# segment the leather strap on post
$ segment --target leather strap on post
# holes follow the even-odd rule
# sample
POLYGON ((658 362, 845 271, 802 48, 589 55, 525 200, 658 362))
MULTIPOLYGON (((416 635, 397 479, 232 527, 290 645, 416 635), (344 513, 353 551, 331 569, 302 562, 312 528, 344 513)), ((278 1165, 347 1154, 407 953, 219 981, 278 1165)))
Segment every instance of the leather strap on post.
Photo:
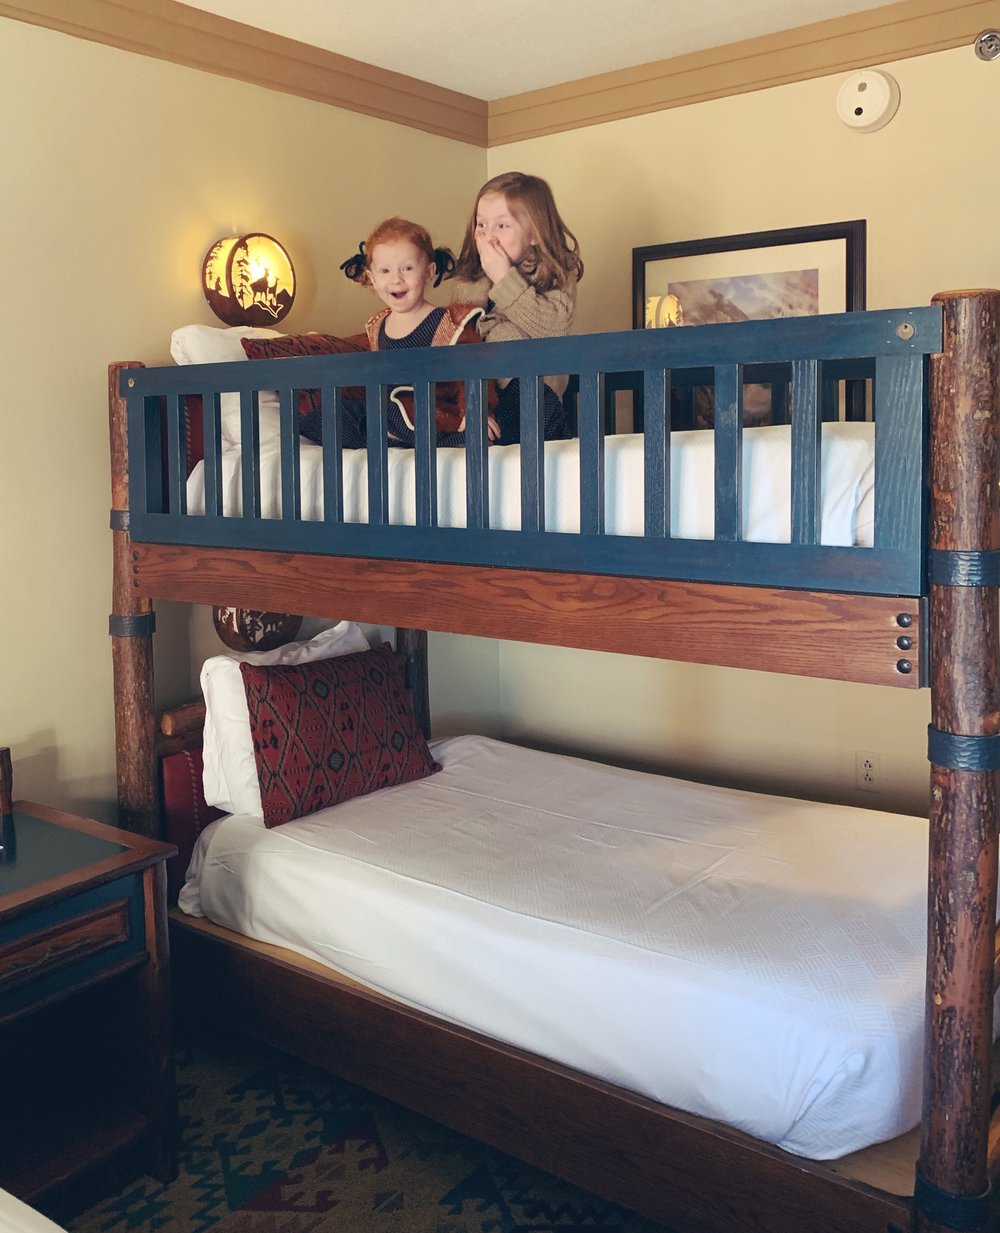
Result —
POLYGON ((155 612, 150 612, 127 616, 109 615, 109 634, 113 637, 140 637, 152 635, 155 631, 155 612))
POLYGON ((932 584, 956 586, 1000 586, 1000 551, 965 551, 936 549, 929 552, 929 575, 932 584))
POLYGON ((987 771, 1000 769, 1000 735, 964 735, 949 733, 928 725, 928 760, 937 765, 951 769, 967 771, 987 771))
POLYGON ((955 1195, 941 1189, 924 1178, 917 1168, 913 1204, 933 1223, 961 1233, 980 1233, 990 1227, 992 1188, 988 1186, 982 1194, 974 1196, 955 1195))

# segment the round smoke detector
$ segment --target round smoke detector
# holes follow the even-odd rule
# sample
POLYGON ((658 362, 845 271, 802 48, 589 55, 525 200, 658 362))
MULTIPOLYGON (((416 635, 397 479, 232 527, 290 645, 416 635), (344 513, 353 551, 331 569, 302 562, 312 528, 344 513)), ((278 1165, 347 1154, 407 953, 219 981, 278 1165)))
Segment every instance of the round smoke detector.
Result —
POLYGON ((889 74, 875 70, 861 70, 850 75, 842 84, 838 92, 836 102, 838 117, 850 128, 860 132, 872 132, 885 126, 893 117, 899 105, 900 93, 897 82, 889 74))

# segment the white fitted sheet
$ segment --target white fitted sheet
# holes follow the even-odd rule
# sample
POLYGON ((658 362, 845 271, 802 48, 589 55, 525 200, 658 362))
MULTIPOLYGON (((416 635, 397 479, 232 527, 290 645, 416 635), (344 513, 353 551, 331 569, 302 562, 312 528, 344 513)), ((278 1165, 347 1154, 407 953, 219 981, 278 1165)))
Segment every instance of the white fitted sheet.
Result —
MULTIPOLYGON (((842 546, 873 544, 874 431, 871 423, 830 423, 822 426, 821 543, 842 546)), ((786 542, 790 539, 790 429, 784 425, 744 430, 744 538, 751 541, 786 542)), ((714 432, 689 430, 671 434, 671 533, 678 538, 712 539, 714 531, 714 432)), ((606 534, 639 536, 643 533, 643 435, 618 433, 605 439, 606 534)), ((579 441, 573 440, 545 443, 546 530, 563 532, 579 531, 579 441)), ((520 446, 489 448, 490 526, 495 529, 520 529, 520 446)), ((464 448, 438 449, 439 526, 466 526, 466 471, 464 448)), ((390 523, 415 523, 414 451, 394 447, 389 450, 390 523)), ((344 451, 345 521, 364 522, 367 518, 367 450, 344 451)), ((323 516, 321 447, 300 439, 302 518, 315 521, 323 516)), ((280 446, 272 432, 263 440, 260 453, 262 515, 266 518, 280 517, 280 446)), ((222 460, 223 511, 236 516, 242 511, 240 449, 227 445, 222 460)), ((188 481, 188 511, 194 515, 204 512, 204 468, 199 462, 188 481)))
POLYGON ((259 819, 229 817, 205 830, 180 906, 254 938, 290 947, 412 1005, 685 1110, 730 1124, 800 1155, 831 1159, 904 1132, 918 1123, 920 1106, 926 903, 927 821, 921 819, 716 788, 565 758, 471 736, 434 743, 443 771, 419 782, 385 790, 267 831, 259 819))
POLYGON ((64 1233, 62 1228, 5 1190, 0 1190, 0 1233, 64 1233))

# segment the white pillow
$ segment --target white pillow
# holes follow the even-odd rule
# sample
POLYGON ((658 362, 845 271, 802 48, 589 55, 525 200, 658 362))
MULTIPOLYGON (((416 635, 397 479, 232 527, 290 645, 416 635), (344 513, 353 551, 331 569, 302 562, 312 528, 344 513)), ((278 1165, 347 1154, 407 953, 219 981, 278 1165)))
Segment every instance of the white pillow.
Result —
POLYGON ((369 644, 359 626, 352 622, 343 621, 305 642, 293 642, 269 652, 228 653, 207 659, 202 667, 200 681, 206 707, 203 741, 203 787, 206 802, 231 814, 250 815, 264 821, 245 690, 239 666, 243 662, 261 666, 304 663, 369 650, 369 644))
POLYGON ((274 338, 282 336, 281 332, 267 328, 241 326, 222 328, 194 324, 175 329, 171 336, 170 353, 175 362, 180 365, 241 361, 247 359, 241 344, 242 338, 274 338))
MULTIPOLYGON (((244 338, 278 338, 282 332, 263 327, 249 327, 241 326, 222 328, 193 324, 175 329, 171 335, 170 354, 177 365, 248 361, 240 341, 244 338)), ((258 399, 261 446, 272 445, 278 441, 279 433, 278 398, 274 390, 261 392, 258 399)), ((237 392, 221 394, 221 428, 225 444, 239 446, 241 437, 240 398, 237 392)))

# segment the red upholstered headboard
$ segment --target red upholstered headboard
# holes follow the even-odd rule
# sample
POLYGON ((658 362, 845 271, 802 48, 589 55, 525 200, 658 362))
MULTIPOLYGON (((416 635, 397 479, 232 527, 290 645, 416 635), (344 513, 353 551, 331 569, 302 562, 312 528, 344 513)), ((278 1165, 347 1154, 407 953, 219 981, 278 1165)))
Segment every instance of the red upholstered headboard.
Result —
POLYGON ((201 749, 197 748, 169 754, 161 759, 164 838, 177 846, 178 854, 167 862, 168 890, 171 902, 176 902, 198 836, 208 823, 221 816, 221 811, 206 804, 202 786, 203 763, 201 749))

